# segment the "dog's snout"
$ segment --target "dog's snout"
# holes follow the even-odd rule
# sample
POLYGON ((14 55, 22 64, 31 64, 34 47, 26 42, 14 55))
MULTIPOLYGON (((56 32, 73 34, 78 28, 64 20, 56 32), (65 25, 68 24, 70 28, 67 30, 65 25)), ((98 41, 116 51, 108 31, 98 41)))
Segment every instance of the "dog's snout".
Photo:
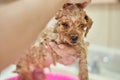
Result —
POLYGON ((75 36, 71 36, 71 40, 73 41, 77 41, 78 40, 78 36, 74 35, 75 36))

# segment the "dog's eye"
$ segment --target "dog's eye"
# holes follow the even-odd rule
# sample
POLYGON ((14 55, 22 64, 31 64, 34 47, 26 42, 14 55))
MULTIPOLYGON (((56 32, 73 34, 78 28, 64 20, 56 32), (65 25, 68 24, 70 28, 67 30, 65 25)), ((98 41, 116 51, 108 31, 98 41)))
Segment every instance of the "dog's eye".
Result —
POLYGON ((68 28, 70 26, 68 24, 64 22, 63 24, 62 22, 62 26, 65 28, 68 28))
POLYGON ((87 20, 89 20, 87 15, 84 17, 87 22, 89 21, 87 20))
POLYGON ((86 30, 86 25, 84 24, 80 24, 79 26, 82 30, 86 30))

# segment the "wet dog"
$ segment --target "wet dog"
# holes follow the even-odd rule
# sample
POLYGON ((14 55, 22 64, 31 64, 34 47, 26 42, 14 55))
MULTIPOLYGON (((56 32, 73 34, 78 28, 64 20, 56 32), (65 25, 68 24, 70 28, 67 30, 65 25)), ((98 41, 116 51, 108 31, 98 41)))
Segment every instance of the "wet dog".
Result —
POLYGON ((49 67, 51 63, 52 64, 56 64, 57 62, 62 64, 65 65, 65 63, 60 61, 61 60, 62 60, 61 56, 60 56, 56 53, 53 50, 52 54, 49 54, 44 48, 45 44, 46 46, 48 42, 53 41, 57 44, 63 44, 68 45, 72 47, 77 50, 77 51, 76 55, 69 55, 71 56, 79 58, 79 76, 80 80, 88 80, 88 76, 87 61, 87 52, 86 54, 88 43, 84 41, 84 39, 87 35, 88 32, 91 27, 93 22, 92 21, 90 17, 88 16, 84 10, 84 9, 87 5, 90 2, 84 2, 82 3, 74 3, 76 4, 68 3, 64 4, 63 8, 59 10, 56 14, 54 18, 54 25, 46 28, 43 31, 40 35, 40 36, 33 46, 28 50, 27 49, 26 55, 20 58, 16 65, 16 71, 19 75, 19 80, 45 80, 44 68, 49 67))

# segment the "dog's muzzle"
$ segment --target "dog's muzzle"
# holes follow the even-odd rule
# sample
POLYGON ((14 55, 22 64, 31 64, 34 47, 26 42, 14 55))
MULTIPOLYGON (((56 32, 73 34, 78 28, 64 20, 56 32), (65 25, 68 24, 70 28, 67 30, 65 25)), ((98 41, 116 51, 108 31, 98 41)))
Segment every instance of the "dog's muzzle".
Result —
POLYGON ((71 36, 70 40, 71 38, 71 43, 76 43, 78 39, 78 36, 76 35, 75 35, 71 36))

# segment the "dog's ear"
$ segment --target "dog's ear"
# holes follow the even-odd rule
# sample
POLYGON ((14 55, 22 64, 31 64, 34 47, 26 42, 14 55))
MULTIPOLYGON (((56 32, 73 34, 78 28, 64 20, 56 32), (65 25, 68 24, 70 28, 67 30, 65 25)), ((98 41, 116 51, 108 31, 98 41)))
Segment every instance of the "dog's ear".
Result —
POLYGON ((74 4, 70 3, 67 3, 63 5, 63 9, 73 9, 74 8, 74 4))
POLYGON ((91 27, 93 23, 92 19, 86 15, 85 17, 87 24, 87 28, 85 33, 85 37, 86 37, 88 32, 89 32, 89 30, 91 27))
POLYGON ((78 7, 78 8, 83 9, 86 7, 87 7, 87 6, 91 1, 92 0, 89 0, 79 3, 74 4, 78 7))
POLYGON ((57 22, 54 26, 54 28, 53 32, 56 33, 57 33, 58 26, 59 26, 57 22))

